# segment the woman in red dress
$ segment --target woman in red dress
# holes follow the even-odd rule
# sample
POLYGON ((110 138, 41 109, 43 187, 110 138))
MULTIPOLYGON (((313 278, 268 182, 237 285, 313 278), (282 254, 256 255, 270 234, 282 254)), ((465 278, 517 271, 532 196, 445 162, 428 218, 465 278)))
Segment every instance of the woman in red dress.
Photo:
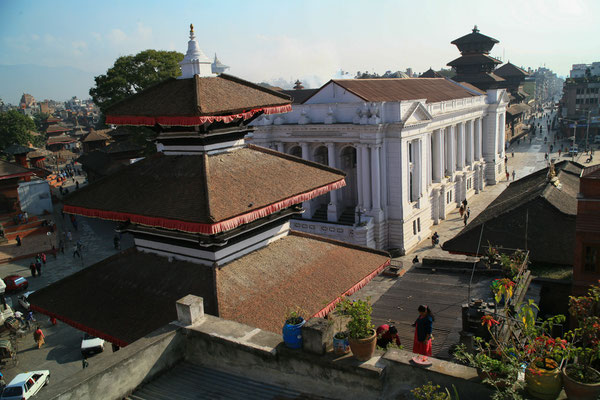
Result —
POLYGON ((431 343, 432 337, 432 326, 434 319, 433 314, 428 306, 424 305, 418 306, 419 317, 413 325, 415 328, 415 332, 413 346, 413 353, 420 354, 426 356, 432 356, 432 347, 431 343))

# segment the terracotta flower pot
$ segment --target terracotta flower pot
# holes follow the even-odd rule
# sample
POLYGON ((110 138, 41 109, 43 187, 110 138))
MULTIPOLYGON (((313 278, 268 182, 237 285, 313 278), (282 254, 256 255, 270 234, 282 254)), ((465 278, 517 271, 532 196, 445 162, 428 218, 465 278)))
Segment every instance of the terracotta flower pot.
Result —
POLYGON ((562 388, 562 382, 560 370, 558 368, 558 364, 553 360, 546 359, 546 364, 555 367, 552 369, 545 369, 537 368, 534 362, 529 365, 525 372, 526 389, 529 394, 537 399, 548 400, 553 400, 557 398, 562 388))
POLYGON ((376 334, 374 328, 370 337, 362 339, 356 339, 349 337, 349 343, 350 347, 355 358, 360 361, 368 361, 372 356, 375 350, 377 341, 376 334))
MULTIPOLYGON (((565 366, 562 371, 562 375, 564 387, 566 393, 569 400, 593 400, 597 399, 600 394, 600 383, 593 383, 589 384, 576 381, 568 376, 565 369, 569 366, 565 366)), ((599 372, 589 367, 587 367, 597 373, 599 372)))

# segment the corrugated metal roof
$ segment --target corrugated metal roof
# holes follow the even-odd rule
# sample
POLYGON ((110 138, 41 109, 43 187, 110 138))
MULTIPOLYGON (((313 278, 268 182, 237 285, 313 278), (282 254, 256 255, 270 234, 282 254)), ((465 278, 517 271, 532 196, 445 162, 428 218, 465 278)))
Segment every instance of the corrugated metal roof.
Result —
POLYGON ((174 399, 185 400, 198 400, 205 399, 209 400, 230 399, 256 400, 283 399, 326 399, 322 397, 316 397, 280 386, 273 385, 239 376, 200 365, 184 362, 179 364, 155 380, 137 389, 127 398, 131 400, 170 400, 174 399))

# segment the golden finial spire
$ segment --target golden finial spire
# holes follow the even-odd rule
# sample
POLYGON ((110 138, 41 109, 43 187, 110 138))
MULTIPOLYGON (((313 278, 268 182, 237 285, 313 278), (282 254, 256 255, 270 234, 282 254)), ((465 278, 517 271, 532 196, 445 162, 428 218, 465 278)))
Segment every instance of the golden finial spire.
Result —
POLYGON ((190 24, 190 31, 193 32, 194 30, 193 24, 190 24))

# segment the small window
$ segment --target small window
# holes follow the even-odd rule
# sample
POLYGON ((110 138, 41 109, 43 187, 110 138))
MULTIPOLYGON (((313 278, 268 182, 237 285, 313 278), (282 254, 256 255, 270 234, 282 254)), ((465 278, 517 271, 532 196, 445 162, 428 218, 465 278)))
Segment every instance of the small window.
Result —
POLYGON ((599 260, 598 256, 600 252, 600 248, 593 246, 585 246, 584 251, 584 271, 589 272, 599 272, 600 270, 598 264, 599 260))
POLYGON ((420 218, 417 218, 417 228, 418 232, 421 232, 420 218))
POLYGON ((413 234, 415 235, 417 234, 417 230, 416 221, 413 221, 413 234))

